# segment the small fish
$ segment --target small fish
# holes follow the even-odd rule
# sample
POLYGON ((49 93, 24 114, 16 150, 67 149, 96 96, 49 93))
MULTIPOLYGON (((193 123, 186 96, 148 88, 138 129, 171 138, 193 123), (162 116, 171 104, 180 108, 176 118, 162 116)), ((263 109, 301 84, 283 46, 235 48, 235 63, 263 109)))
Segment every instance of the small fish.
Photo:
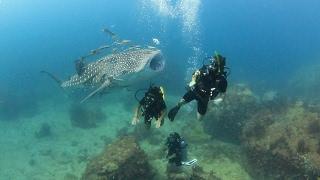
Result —
POLYGON ((153 38, 152 40, 155 45, 159 45, 160 43, 160 42, 157 38, 153 38))

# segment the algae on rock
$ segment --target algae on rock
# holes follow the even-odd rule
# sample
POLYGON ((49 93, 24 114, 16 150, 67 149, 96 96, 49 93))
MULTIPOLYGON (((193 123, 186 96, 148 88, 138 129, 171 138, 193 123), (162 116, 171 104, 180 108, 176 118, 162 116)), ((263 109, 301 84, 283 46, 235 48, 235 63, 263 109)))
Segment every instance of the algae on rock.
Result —
POLYGON ((248 153, 249 159, 251 159, 255 169, 263 169, 263 176, 270 174, 276 174, 278 179, 307 178, 312 179, 318 177, 320 174, 320 132, 316 129, 320 128, 320 117, 318 113, 311 112, 303 107, 303 103, 299 102, 288 107, 282 111, 272 112, 268 109, 261 110, 254 115, 244 127, 242 135, 242 142, 248 153))
POLYGON ((203 123, 205 131, 212 136, 219 139, 230 142, 238 144, 240 143, 240 135, 243 127, 249 117, 259 108, 258 99, 246 85, 240 84, 233 87, 229 88, 225 99, 219 106, 211 105, 208 106, 208 111, 203 123))
POLYGON ((88 164, 86 168, 85 172, 82 177, 83 180, 102 180, 117 179, 121 180, 130 179, 145 180, 152 179, 154 174, 149 164, 148 159, 145 153, 139 146, 135 139, 135 138, 127 136, 107 146, 105 150, 99 155, 91 160, 88 164))

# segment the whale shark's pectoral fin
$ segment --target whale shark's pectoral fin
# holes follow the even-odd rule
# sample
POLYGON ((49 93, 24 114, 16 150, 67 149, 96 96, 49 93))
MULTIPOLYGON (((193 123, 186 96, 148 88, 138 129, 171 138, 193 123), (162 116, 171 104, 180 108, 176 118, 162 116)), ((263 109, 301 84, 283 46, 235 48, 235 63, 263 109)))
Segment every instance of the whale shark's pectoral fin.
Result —
POLYGON ((104 83, 97 89, 95 90, 82 100, 81 101, 80 103, 82 103, 86 101, 88 99, 94 95, 98 92, 109 86, 111 83, 112 82, 108 79, 106 79, 104 83))

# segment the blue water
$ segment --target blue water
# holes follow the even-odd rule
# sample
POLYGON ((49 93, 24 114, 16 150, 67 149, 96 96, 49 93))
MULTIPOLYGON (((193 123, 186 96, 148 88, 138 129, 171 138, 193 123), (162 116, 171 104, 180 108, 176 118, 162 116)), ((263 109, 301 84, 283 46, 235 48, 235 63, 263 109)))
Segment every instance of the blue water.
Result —
POLYGON ((152 38, 157 38, 160 42, 159 48, 166 59, 166 68, 164 73, 152 80, 165 86, 168 94, 180 96, 184 93, 184 86, 190 78, 190 72, 202 65, 203 59, 217 51, 227 57, 227 65, 232 69, 228 84, 246 83, 258 93, 267 90, 274 90, 285 94, 290 87, 289 81, 295 77, 304 67, 311 67, 320 63, 320 0, 259 0, 161 0, 70 0, 66 1, 58 0, 0 0, 0 99, 7 99, 13 95, 28 102, 35 99, 39 102, 58 96, 63 103, 64 98, 59 88, 50 80, 38 72, 42 70, 50 71, 64 80, 74 73, 74 66, 73 61, 95 48, 108 43, 109 39, 100 30, 107 27, 124 39, 129 39, 139 44, 152 44, 152 38))
MULTIPOLYGON (((168 69, 178 77, 173 80, 184 79, 186 70, 191 65, 186 62, 193 54, 192 47, 199 47, 202 51, 196 59, 199 65, 204 57, 211 54, 216 50, 228 57, 228 65, 233 68, 231 79, 239 81, 245 80, 257 88, 261 86, 265 87, 278 88, 301 66, 316 63, 319 56, 318 50, 320 45, 319 1, 313 0, 302 2, 297 0, 291 1, 255 1, 251 0, 231 1, 202 1, 196 0, 192 3, 199 1, 199 8, 196 12, 191 6, 190 13, 195 13, 195 24, 190 32, 183 32, 183 20, 181 13, 173 17, 159 13, 151 2, 142 9, 143 1, 78 1, 74 0, 66 2, 60 1, 42 1, 2 0, 0 6, 0 29, 1 37, 0 50, 1 85, 12 89, 23 88, 30 90, 36 86, 41 89, 46 88, 38 83, 44 83, 37 72, 42 69, 50 70, 64 77, 72 72, 73 60, 105 42, 107 38, 99 31, 104 27, 108 27, 124 38, 131 39, 140 43, 149 43, 154 36, 161 41, 161 48, 166 54, 168 69)), ((176 6, 177 2, 167 1, 169 5, 176 6)))

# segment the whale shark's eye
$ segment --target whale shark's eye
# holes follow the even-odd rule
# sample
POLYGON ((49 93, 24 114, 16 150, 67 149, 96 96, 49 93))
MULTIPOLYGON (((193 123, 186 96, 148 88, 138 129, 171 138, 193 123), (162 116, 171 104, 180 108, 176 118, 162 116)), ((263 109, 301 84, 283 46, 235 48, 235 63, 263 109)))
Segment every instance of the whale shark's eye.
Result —
POLYGON ((160 71, 164 68, 165 62, 163 56, 161 54, 157 54, 151 59, 150 63, 150 67, 151 69, 156 71, 160 71))

